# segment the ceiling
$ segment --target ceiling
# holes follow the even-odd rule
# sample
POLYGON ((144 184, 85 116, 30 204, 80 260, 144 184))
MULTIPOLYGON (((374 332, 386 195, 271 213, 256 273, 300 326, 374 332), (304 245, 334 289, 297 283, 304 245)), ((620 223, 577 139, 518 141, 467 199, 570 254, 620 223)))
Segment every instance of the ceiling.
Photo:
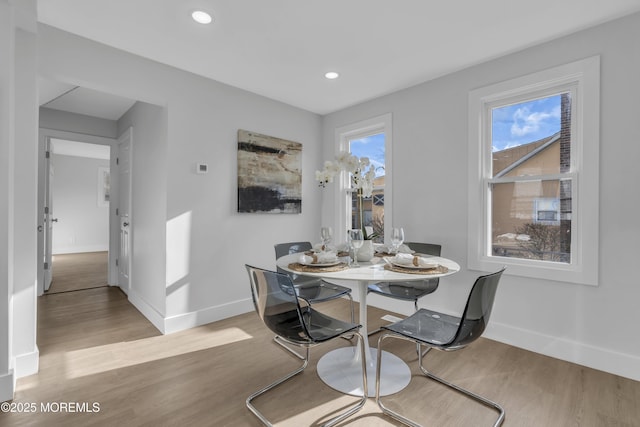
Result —
MULTIPOLYGON (((640 11, 640 0, 538 0, 534 2, 507 0, 463 0, 454 2, 419 0, 333 0, 313 1, 291 0, 38 0, 38 21, 126 51, 320 114, 326 114, 383 95, 540 43, 635 12, 640 11), (205 26, 191 21, 190 14, 196 8, 213 14, 213 23, 205 26), (330 70, 340 73, 339 79, 328 80, 323 75, 330 70)), ((114 98, 102 101, 101 94, 90 90, 43 80, 41 84, 41 103, 51 107, 106 118, 119 117, 133 101, 114 98)))

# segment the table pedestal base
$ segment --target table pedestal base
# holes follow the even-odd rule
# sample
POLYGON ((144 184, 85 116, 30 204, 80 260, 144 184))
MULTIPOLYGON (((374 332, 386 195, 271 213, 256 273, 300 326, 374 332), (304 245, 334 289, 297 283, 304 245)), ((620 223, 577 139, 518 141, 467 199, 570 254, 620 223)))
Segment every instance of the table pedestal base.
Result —
MULTIPOLYGON (((362 396, 362 381, 360 351, 355 345, 354 347, 345 347, 333 350, 327 353, 320 358, 317 365, 317 372, 322 381, 337 391, 352 395, 362 396)), ((384 396, 396 393, 403 389, 409 384, 411 377, 410 369, 404 361, 391 353, 382 351, 382 360, 381 395, 384 396)), ((375 397, 375 381, 377 350, 372 348, 367 361, 367 371, 368 397, 375 397)))

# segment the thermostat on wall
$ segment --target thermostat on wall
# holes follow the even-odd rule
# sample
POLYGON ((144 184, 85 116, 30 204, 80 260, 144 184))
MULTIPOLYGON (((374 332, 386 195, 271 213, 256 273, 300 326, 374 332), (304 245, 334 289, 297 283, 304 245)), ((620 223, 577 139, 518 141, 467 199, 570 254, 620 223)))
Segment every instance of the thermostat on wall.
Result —
POLYGON ((196 166, 196 172, 200 174, 204 174, 208 172, 208 165, 204 163, 198 163, 196 166))

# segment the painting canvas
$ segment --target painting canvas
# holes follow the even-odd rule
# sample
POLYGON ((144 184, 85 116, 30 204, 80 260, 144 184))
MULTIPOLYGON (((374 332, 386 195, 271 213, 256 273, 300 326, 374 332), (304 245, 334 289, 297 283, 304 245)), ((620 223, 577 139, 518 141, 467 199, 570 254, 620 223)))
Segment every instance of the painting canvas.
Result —
POLYGON ((301 213, 301 166, 302 144, 295 142, 243 130, 238 130, 238 212, 297 213, 301 213))
POLYGON ((98 197, 97 201, 98 207, 104 207, 109 206, 110 194, 110 169, 106 167, 98 167, 98 186, 97 191, 98 197))

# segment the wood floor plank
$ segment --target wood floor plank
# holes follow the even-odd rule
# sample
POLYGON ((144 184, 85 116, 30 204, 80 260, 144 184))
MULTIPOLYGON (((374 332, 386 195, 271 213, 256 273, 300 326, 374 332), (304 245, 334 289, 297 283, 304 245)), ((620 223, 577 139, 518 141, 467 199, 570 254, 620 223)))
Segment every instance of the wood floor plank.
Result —
MULTIPOLYGON (((0 426, 261 426, 260 422, 245 408, 245 399, 250 394, 297 367, 299 362, 272 342, 272 336, 260 322, 255 313, 249 313, 163 337, 129 302, 118 288, 105 287, 40 297, 38 303, 38 343, 40 351, 40 373, 18 380, 14 404, 37 404, 36 413, 0 413, 0 426), (99 404, 99 412, 87 413, 42 412, 41 405, 67 403, 99 404)), ((507 410, 505 426, 525 426, 636 427, 640 425, 640 383, 482 338, 464 350, 447 353, 431 351, 425 365, 438 375, 498 402, 507 410)), ((413 374, 411 384, 400 393, 385 398, 387 404, 426 425, 441 426, 474 426, 491 425, 494 412, 426 379, 419 374, 415 347, 403 341, 389 340, 385 348, 407 361, 413 374)), ((255 404, 279 426, 316 425, 333 413, 355 402, 355 398, 332 390, 319 379, 315 371, 317 359, 331 349, 351 344, 344 339, 312 349, 312 360, 305 372, 257 400, 255 404)), ((381 414, 373 398, 369 400, 363 410, 342 424, 350 426, 396 426, 400 424, 381 414)), ((348 306, 345 299, 321 305, 328 314, 345 318, 348 306)), ((382 323, 383 310, 370 307, 368 315, 373 326, 382 323)), ((377 335, 370 339, 372 346, 377 346, 377 335)))
POLYGON ((108 252, 95 252, 64 254, 60 254, 54 255, 52 263, 53 269, 52 283, 48 292, 49 294, 73 291, 103 286, 107 286, 108 260, 108 252))

